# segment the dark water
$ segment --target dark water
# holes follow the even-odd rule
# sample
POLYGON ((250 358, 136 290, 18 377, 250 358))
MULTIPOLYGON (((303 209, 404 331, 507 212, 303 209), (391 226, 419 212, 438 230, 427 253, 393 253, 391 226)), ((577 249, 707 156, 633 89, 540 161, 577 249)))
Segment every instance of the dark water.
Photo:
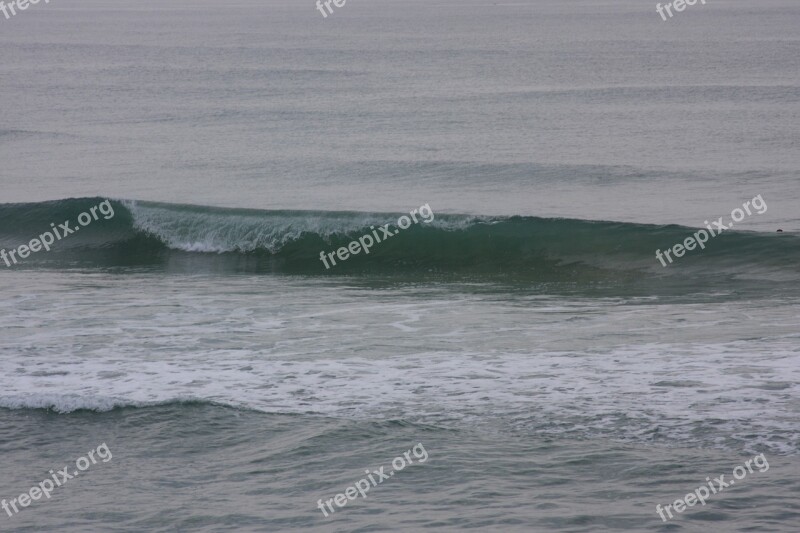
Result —
POLYGON ((39 426, 51 428, 51 438, 29 436, 1 442, 4 459, 3 479, 23 488, 46 476, 46 470, 105 441, 114 456, 110 462, 93 466, 85 476, 68 481, 50 501, 33 503, 17 520, 16 532, 48 529, 122 531, 370 531, 461 530, 534 531, 663 530, 705 531, 715 523, 748 524, 731 530, 783 531, 798 520, 796 464, 782 457, 769 457, 769 470, 750 474, 741 485, 718 494, 703 507, 687 510, 678 526, 660 526, 654 509, 704 484, 705 476, 719 477, 743 461, 736 454, 624 444, 600 440, 547 439, 486 431, 452 430, 394 420, 359 422, 303 415, 270 415, 199 404, 170 405, 140 409, 123 409, 105 413, 77 412, 67 416, 40 412, 2 412, 3 426, 28 436, 39 426), (365 469, 376 470, 421 441, 429 454, 427 462, 406 468, 326 519, 316 507, 318 499, 328 499, 363 477, 365 469), (8 462, 25 461, 27 476, 7 466, 8 462), (43 449, 32 462, 30 448, 43 449))

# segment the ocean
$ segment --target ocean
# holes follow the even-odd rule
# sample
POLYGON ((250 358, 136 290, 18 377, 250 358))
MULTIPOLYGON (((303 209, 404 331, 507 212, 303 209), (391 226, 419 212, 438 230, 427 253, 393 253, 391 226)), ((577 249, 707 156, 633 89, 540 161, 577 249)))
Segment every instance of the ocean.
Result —
POLYGON ((0 20, 0 532, 289 532, 444 531, 553 532, 640 531, 798 531, 800 505, 800 4, 793 0, 707 0, 662 21, 654 3, 629 0, 450 1, 349 0, 323 17, 313 1, 239 0, 235 2, 50 0, 0 20))

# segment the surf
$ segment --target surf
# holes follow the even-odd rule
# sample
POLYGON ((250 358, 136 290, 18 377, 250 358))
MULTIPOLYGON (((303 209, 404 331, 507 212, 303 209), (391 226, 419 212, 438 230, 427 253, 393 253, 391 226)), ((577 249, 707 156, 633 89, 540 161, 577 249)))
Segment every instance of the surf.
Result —
MULTIPOLYGON (((377 226, 396 221, 398 213, 242 209, 117 199, 111 201, 116 215, 108 220, 101 220, 62 241, 49 252, 32 257, 19 268, 66 268, 161 267, 183 261, 192 263, 193 268, 240 272, 359 276, 403 274, 476 279, 509 278, 543 282, 554 281, 585 282, 694 275, 699 277, 768 275, 769 279, 798 279, 800 240, 797 235, 731 231, 714 240, 703 252, 665 269, 653 259, 655 250, 683 239, 691 227, 527 216, 440 214, 429 224, 417 224, 365 254, 327 270, 319 263, 319 250, 341 248, 377 226)), ((66 199, 36 203, 0 204, 0 248, 13 248, 30 240, 54 223, 73 219, 105 198, 66 199)))

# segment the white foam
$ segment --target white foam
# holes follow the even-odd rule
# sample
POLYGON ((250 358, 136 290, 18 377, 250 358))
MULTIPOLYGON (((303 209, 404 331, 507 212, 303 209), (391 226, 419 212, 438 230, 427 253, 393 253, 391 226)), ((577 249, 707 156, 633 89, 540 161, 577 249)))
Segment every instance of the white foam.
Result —
POLYGON ((752 447, 760 445, 791 454, 800 450, 799 411, 800 356, 794 300, 722 300, 714 305, 661 302, 657 299, 581 298, 457 292, 443 286, 415 285, 402 289, 347 287, 347 282, 256 276, 219 277, 18 272, 0 278, 0 407, 51 407, 64 413, 83 408, 105 410, 121 405, 145 406, 175 401, 198 400, 268 412, 376 420, 395 419, 440 423, 496 421, 522 431, 580 438, 599 434, 617 439, 697 446, 752 447))
POLYGON ((195 356, 172 357, 165 361, 88 360, 71 357, 59 363, 0 361, 0 406, 11 408, 51 408, 59 412, 89 409, 104 411, 121 406, 155 405, 172 401, 202 400, 272 413, 309 413, 342 418, 402 418, 424 421, 452 419, 503 419, 520 429, 577 436, 601 433, 624 439, 652 439, 655 433, 668 444, 697 439, 697 428, 729 431, 734 439, 748 433, 767 435, 772 449, 796 453, 800 429, 789 422, 796 414, 795 394, 800 375, 800 355, 790 349, 759 356, 734 345, 698 346, 642 345, 602 353, 546 352, 522 354, 433 353, 379 360, 357 357, 305 360, 269 359, 258 353, 243 351, 217 351, 195 356), (48 369, 44 376, 33 371, 43 365, 48 369))

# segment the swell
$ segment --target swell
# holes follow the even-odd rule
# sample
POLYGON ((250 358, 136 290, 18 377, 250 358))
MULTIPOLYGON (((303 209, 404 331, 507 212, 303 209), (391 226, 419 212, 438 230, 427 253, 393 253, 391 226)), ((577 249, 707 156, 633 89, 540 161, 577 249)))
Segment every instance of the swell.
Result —
MULTIPOLYGON (((16 268, 104 268, 133 266, 162 267, 177 264, 216 271, 280 273, 315 275, 421 274, 428 276, 508 277, 544 281, 619 281, 655 277, 716 276, 763 277, 777 282, 799 279, 800 236, 730 231, 710 240, 704 251, 694 250, 665 268, 655 259, 655 249, 667 249, 697 231, 687 227, 520 216, 502 217, 435 214, 432 221, 415 224, 371 248, 370 253, 355 255, 327 270, 320 259, 320 251, 332 252, 388 223, 394 226, 401 214, 316 211, 267 211, 119 200, 112 202, 114 218, 98 220, 56 243, 51 251, 34 253, 16 268)), ((79 214, 102 202, 104 198, 80 198, 38 203, 0 205, 0 248, 13 249, 66 220, 73 226, 79 214)))

